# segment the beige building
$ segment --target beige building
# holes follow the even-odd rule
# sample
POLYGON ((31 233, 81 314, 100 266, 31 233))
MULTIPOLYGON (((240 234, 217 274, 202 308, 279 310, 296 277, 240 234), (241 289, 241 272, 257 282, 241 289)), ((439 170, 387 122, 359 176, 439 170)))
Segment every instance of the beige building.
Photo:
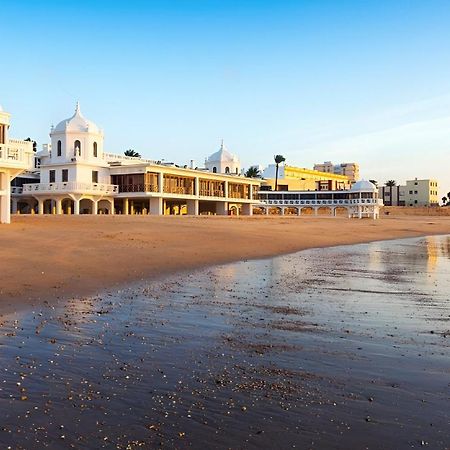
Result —
POLYGON ((327 161, 321 164, 314 164, 314 170, 338 175, 346 176, 350 181, 354 182, 358 180, 360 176, 359 171, 359 165, 356 163, 346 163, 334 164, 330 161, 327 161))
POLYGON ((383 200, 383 204, 386 206, 405 206, 405 201, 406 185, 397 185, 395 186, 381 186, 378 188, 379 194, 379 198, 383 200))
POLYGON ((416 178, 413 180, 407 180, 405 190, 405 206, 436 206, 439 204, 438 185, 437 180, 430 179, 426 179, 420 180, 416 178))

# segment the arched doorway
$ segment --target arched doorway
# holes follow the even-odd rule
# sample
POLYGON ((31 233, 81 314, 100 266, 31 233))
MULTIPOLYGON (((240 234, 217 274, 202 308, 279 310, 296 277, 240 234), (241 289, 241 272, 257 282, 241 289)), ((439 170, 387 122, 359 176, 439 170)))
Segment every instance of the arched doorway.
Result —
POLYGON ((93 210, 94 204, 93 200, 85 198, 80 200, 80 206, 79 208, 80 214, 93 214, 93 210))
POLYGON ((64 198, 61 203, 61 207, 63 215, 64 214, 73 214, 74 212, 74 202, 72 199, 68 198, 64 198))
POLYGON ((328 206, 322 206, 318 208, 317 213, 318 215, 327 216, 332 216, 333 214, 332 208, 328 206))

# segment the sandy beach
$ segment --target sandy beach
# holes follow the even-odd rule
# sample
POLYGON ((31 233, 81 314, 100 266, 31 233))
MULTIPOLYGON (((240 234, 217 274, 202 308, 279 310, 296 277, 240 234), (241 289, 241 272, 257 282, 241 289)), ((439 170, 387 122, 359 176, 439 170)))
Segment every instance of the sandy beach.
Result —
POLYGON ((15 216, 11 225, 0 227, 0 259, 4 270, 0 290, 0 307, 2 313, 8 313, 27 305, 76 295, 95 294, 105 289, 125 283, 216 264, 294 252, 304 249, 418 236, 450 233, 450 217, 388 217, 377 221, 367 220, 358 221, 341 218, 253 217, 248 218, 218 217, 82 216, 15 216))
POLYGON ((450 322, 450 236, 433 236, 309 250, 276 257, 218 265, 134 283, 96 295, 45 303, 0 320, 0 364, 3 370, 0 391, 0 448, 150 449, 155 448, 261 449, 266 448, 405 450, 413 448, 449 449, 450 437, 449 387, 448 382, 450 322))

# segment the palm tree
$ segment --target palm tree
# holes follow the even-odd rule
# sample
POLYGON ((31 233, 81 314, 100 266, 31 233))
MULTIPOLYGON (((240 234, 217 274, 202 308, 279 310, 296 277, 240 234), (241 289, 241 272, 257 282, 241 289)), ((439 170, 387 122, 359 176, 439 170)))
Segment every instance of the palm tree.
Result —
POLYGON ((389 180, 384 184, 388 187, 390 187, 390 206, 394 205, 393 204, 392 195, 392 188, 396 186, 396 181, 394 180, 389 180))
POLYGON ((124 152, 125 157, 126 156, 139 158, 142 156, 139 153, 132 149, 129 149, 124 152))
POLYGON ((274 158, 274 160, 276 164, 276 174, 275 187, 275 191, 277 191, 278 185, 278 178, 279 164, 280 164, 285 161, 285 158, 281 155, 275 155, 274 158))
POLYGON ((446 206, 448 201, 447 197, 444 196, 443 198, 442 196, 442 200, 443 206, 446 206))
POLYGON ((251 166, 245 173, 245 177, 252 178, 260 178, 261 174, 260 175, 260 170, 255 166, 251 166))
POLYGON ((378 182, 375 180, 370 180, 368 181, 375 185, 375 187, 378 187, 378 182))

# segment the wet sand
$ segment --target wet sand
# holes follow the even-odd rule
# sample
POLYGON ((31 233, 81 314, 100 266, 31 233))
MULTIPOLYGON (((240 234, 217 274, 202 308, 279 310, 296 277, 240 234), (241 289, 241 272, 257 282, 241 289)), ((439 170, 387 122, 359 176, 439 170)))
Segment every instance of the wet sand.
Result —
POLYGON ((275 258, 239 262, 171 276, 118 290, 112 289, 98 296, 53 302, 3 321, 0 327, 0 443, 2 448, 120 448, 201 448, 404 449, 417 448, 446 449, 450 447, 449 373, 450 361, 450 236, 432 237, 309 250, 275 258))
POLYGON ((221 217, 81 216, 14 216, 12 225, 0 226, 0 262, 2 266, 2 276, 0 288, 0 314, 11 313, 27 305, 36 305, 40 302, 86 294, 95 294, 106 288, 134 281, 226 262, 265 257, 311 248, 414 236, 450 233, 450 217, 419 217, 385 218, 378 220, 349 220, 344 218, 284 217, 258 217, 244 218, 221 217))

